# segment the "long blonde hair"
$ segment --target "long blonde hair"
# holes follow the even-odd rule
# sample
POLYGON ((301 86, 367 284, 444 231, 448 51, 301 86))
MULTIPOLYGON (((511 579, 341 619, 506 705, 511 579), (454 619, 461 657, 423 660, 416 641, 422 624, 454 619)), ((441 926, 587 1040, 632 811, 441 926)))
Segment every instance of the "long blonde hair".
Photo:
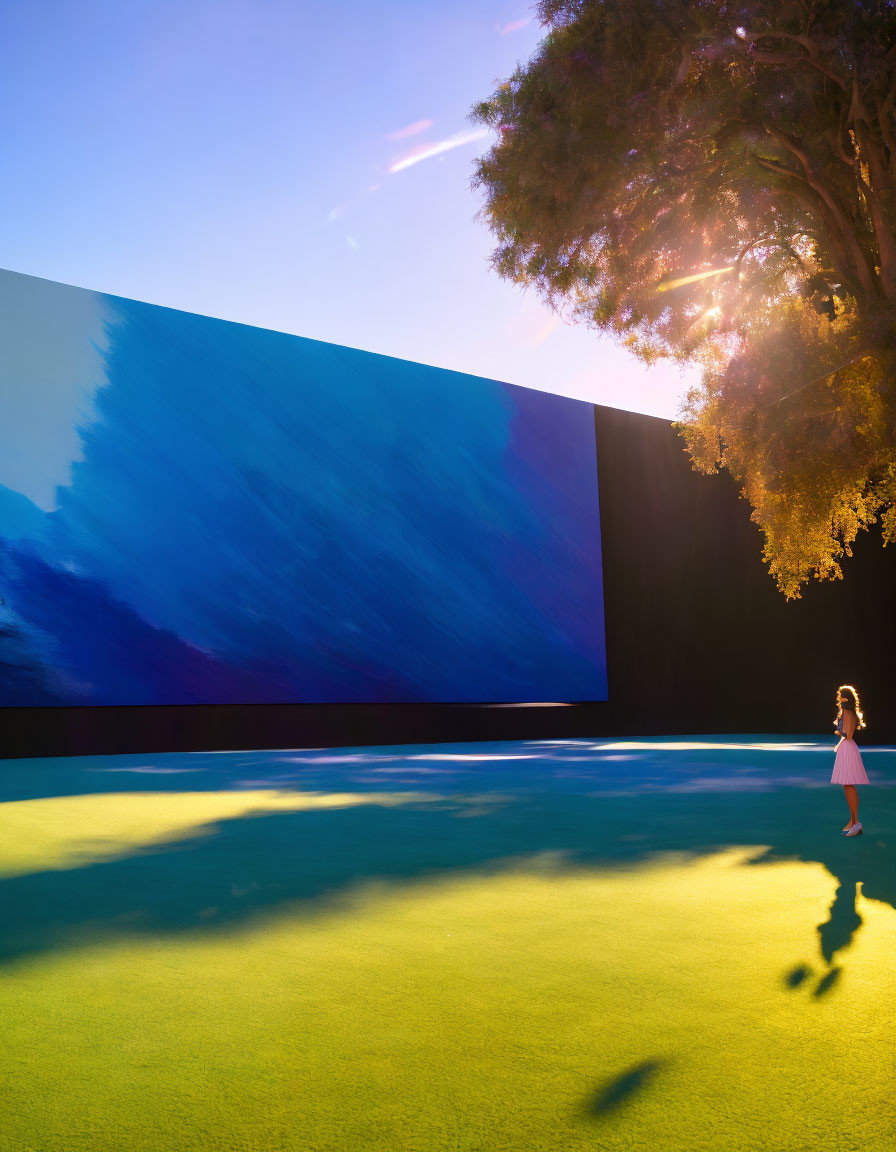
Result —
MULTIPOLYGON (((862 729, 866 727, 863 714, 861 707, 857 690, 852 685, 842 685, 837 690, 838 695, 848 696, 844 706, 852 709, 856 712, 858 723, 858 728, 862 729)), ((838 706, 838 719, 842 713, 842 707, 838 706)))

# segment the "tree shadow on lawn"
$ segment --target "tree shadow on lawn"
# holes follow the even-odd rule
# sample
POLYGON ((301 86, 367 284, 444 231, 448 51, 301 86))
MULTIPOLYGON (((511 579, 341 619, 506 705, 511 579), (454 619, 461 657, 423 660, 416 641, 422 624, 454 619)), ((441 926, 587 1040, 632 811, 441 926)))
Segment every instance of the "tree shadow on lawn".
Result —
POLYGON ((668 1061, 662 1060, 649 1060, 640 1063, 620 1074, 601 1087, 593 1096, 587 1106, 587 1113, 593 1117, 602 1118, 615 1113, 652 1083, 657 1073, 668 1061))
MULTIPOLYGON (((250 813, 190 830, 188 838, 140 848, 125 857, 0 880, 0 963, 84 942, 127 936, 155 936, 235 930, 283 906, 304 907, 309 916, 352 900, 358 885, 368 881, 406 883, 461 874, 493 875, 523 857, 549 852, 555 869, 628 869, 667 851, 697 857, 735 846, 758 846, 754 864, 780 860, 820 862, 839 882, 829 921, 817 929, 826 962, 850 943, 860 922, 855 910, 856 883, 861 883, 864 896, 896 905, 896 871, 892 862, 893 788, 874 789, 864 837, 847 839, 839 835, 840 808, 828 788, 786 787, 766 792, 701 789, 688 792, 638 790, 626 795, 577 791, 582 783, 559 790, 513 789, 517 776, 510 770, 489 779, 500 784, 494 796, 483 795, 484 772, 475 797, 459 794, 387 807, 374 803, 354 807, 250 813)), ((441 781, 435 776, 424 787, 442 793, 441 781)), ((403 791, 408 784, 390 779, 381 783, 403 791)), ((168 776, 165 788, 181 785, 180 777, 168 776)))

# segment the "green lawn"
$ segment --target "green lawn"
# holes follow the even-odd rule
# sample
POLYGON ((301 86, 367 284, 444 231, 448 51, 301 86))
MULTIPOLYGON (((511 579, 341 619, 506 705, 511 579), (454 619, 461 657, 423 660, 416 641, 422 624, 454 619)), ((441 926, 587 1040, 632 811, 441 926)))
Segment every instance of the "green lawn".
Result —
POLYGON ((892 1152, 896 1135, 896 820, 896 752, 865 750, 872 786, 861 790, 864 837, 844 841, 842 791, 830 786, 831 748, 653 748, 574 741, 552 745, 489 745, 331 752, 0 762, 0 960, 0 1148, 5 1152, 341 1152, 345 1150, 495 1152, 730 1152, 892 1152))

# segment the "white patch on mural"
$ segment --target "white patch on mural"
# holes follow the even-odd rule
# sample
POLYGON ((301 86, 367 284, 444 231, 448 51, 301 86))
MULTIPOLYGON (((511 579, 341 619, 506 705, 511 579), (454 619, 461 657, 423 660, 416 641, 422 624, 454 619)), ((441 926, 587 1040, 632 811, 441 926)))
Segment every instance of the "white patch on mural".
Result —
POLYGON ((82 457, 77 427, 93 419, 93 397, 105 381, 104 353, 108 345, 105 328, 107 314, 101 296, 72 287, 0 269, 0 449, 0 484, 24 496, 47 513, 57 507, 56 488, 69 485, 71 464, 82 457))

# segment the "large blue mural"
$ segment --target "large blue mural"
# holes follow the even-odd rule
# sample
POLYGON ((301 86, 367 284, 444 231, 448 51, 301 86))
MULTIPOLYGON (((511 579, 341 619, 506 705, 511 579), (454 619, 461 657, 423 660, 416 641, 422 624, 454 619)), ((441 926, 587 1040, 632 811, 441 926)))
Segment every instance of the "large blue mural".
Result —
POLYGON ((314 702, 507 702, 605 700, 607 691, 593 409, 581 402, 436 368, 2 272, 0 294, 0 706, 314 702))

